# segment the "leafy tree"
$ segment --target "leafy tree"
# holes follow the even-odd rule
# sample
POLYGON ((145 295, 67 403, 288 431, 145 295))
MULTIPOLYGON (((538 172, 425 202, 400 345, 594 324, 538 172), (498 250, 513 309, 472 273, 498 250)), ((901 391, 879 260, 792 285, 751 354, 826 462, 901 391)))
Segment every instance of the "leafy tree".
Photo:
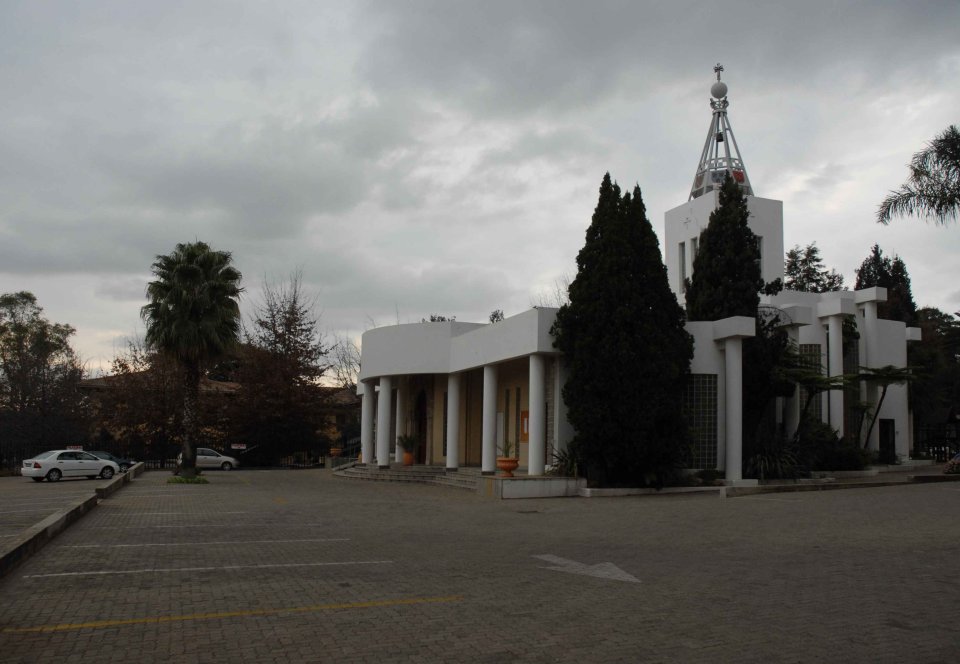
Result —
POLYGON ((946 224, 949 219, 956 219, 960 210, 960 132, 956 125, 952 125, 937 136, 922 150, 914 155, 909 165, 910 177, 897 191, 892 191, 879 207, 877 218, 878 223, 887 224, 895 216, 911 216, 932 217, 938 224, 946 224))
POLYGON ((502 322, 505 317, 503 311, 499 309, 495 309, 489 316, 489 322, 492 323, 502 322))
POLYGON ((430 314, 429 319, 425 318, 421 318, 421 322, 452 322, 456 320, 456 316, 449 316, 434 314, 430 314))
POLYGON ((569 366, 569 378, 562 390, 569 418, 577 432, 569 448, 592 485, 664 485, 682 462, 687 439, 680 408, 693 350, 691 337, 684 329, 684 314, 670 289, 657 238, 648 220, 639 187, 621 197, 620 190, 607 173, 601 184, 598 202, 586 235, 586 241, 577 258, 578 272, 569 289, 569 303, 560 307, 552 333, 569 366))
POLYGON ((195 449, 199 432, 198 408, 200 379, 207 363, 221 356, 237 343, 241 326, 238 299, 242 291, 240 285, 241 273, 231 265, 230 252, 212 250, 205 242, 177 244, 172 254, 158 256, 151 268, 156 278, 147 285, 148 303, 141 308, 141 315, 147 325, 146 342, 148 349, 155 349, 168 354, 179 362, 183 373, 183 402, 182 473, 188 477, 195 475, 195 449))
POLYGON ((330 350, 324 341, 314 300, 303 293, 301 275, 295 272, 288 281, 278 285, 265 283, 261 302, 256 305, 250 327, 244 331, 245 342, 236 355, 236 369, 231 376, 240 386, 238 395, 228 406, 227 418, 232 437, 257 447, 259 451, 251 457, 267 463, 275 463, 283 456, 300 452, 319 457, 328 446, 331 432, 326 430, 323 403, 326 394, 319 382, 331 365, 326 361, 330 350))
POLYGON ((921 424, 945 423, 950 408, 960 403, 960 324, 956 317, 935 308, 923 308, 918 310, 918 324, 922 331, 922 340, 908 344, 908 364, 915 369, 915 378, 910 387, 910 395, 916 423, 921 424))
POLYGON ((856 290, 878 286, 887 288, 887 301, 878 304, 878 316, 885 319, 902 321, 910 326, 915 325, 917 308, 912 295, 910 278, 905 264, 900 257, 895 255, 892 259, 888 256, 884 256, 879 246, 874 244, 869 255, 856 271, 856 290))
POLYGON ((814 242, 803 248, 797 245, 786 253, 785 268, 785 288, 796 291, 820 293, 843 290, 843 275, 833 270, 827 270, 824 266, 819 249, 814 242))
POLYGON ((75 330, 69 325, 49 322, 43 315, 43 310, 32 293, 22 291, 0 295, 0 433, 0 454, 6 459, 13 460, 68 441, 81 442, 86 438, 88 425, 86 405, 78 389, 84 370, 69 341, 75 330))
POLYGON ((141 458, 165 459, 176 454, 176 446, 181 445, 183 390, 182 372, 175 358, 169 355, 147 350, 142 340, 129 340, 125 349, 114 357, 109 377, 98 379, 103 388, 96 390, 97 419, 102 437, 110 440, 119 447, 122 453, 141 458))
POLYGON ((693 264, 693 274, 686 287, 687 314, 690 320, 716 320, 732 316, 756 316, 760 292, 764 287, 760 265, 761 256, 757 237, 748 226, 749 213, 746 199, 741 189, 728 174, 720 190, 718 208, 711 213, 708 226, 700 235, 699 250, 693 264))

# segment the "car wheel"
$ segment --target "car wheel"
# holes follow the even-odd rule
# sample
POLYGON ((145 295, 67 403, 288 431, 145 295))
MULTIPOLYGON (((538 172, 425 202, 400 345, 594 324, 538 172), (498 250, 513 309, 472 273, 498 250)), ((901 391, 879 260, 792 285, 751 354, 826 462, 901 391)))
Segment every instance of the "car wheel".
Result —
POLYGON ((221 465, 221 469, 225 471, 229 471, 232 470, 233 466, 230 462, 225 462, 221 465))
POLYGON ((121 473, 125 473, 129 468, 129 466, 125 464, 121 464, 119 467, 121 473))
POLYGON ((42 482, 44 478, 42 477, 32 477, 31 479, 36 482, 42 482))
POLYGON ((46 476, 46 479, 51 482, 56 482, 60 480, 62 476, 61 470, 56 469, 51 469, 46 476))
POLYGON ((114 472, 113 468, 109 467, 104 467, 100 474, 101 478, 109 480, 114 476, 114 472))

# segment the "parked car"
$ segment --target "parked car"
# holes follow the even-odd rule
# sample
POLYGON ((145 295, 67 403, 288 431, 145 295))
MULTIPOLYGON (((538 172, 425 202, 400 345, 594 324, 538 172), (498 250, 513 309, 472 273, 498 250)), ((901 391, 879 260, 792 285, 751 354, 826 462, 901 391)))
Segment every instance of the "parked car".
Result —
POLYGON ((128 469, 136 463, 136 461, 128 458, 120 458, 108 452, 102 451, 90 451, 89 453, 99 458, 111 461, 117 464, 121 473, 125 473, 128 469))
MULTIPOLYGON (((209 448, 198 448, 196 451, 196 467, 203 469, 221 469, 227 471, 240 467, 240 463, 236 458, 224 455, 216 451, 209 448)), ((177 467, 181 466, 182 458, 182 453, 177 455, 177 467)))
POLYGON ((24 460, 21 469, 21 475, 32 479, 36 482, 42 482, 44 478, 51 482, 55 482, 64 477, 81 477, 111 479, 119 470, 119 466, 113 461, 102 459, 87 452, 75 450, 54 450, 41 453, 28 460, 24 460))

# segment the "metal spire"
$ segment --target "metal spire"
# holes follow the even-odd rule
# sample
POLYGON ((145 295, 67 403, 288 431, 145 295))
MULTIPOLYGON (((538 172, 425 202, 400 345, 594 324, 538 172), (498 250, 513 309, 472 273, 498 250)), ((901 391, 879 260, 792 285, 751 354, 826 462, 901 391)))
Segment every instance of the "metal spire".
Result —
POLYGON ((717 80, 711 87, 710 105, 713 111, 710 127, 690 193, 691 200, 711 191, 719 189, 727 173, 739 184, 745 195, 754 195, 734 136, 727 117, 727 109, 729 105, 727 98, 728 87, 721 79, 721 73, 725 68, 718 62, 714 69, 717 80))

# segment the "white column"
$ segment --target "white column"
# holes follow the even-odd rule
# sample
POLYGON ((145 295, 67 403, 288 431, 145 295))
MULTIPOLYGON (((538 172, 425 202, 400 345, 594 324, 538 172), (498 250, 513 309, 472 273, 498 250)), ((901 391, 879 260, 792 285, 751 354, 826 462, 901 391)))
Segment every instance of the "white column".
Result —
POLYGON ((447 424, 447 445, 446 466, 447 470, 457 470, 459 463, 459 415, 460 393, 460 374, 453 373, 448 375, 447 424))
POLYGON ((877 353, 877 349, 876 345, 877 341, 878 317, 876 301, 869 301, 864 303, 864 325, 865 329, 860 342, 865 346, 865 359, 864 366, 876 368, 875 360, 877 353))
MULTIPOLYGON (((882 362, 878 361, 878 350, 877 346, 878 332, 877 301, 864 302, 864 333, 861 338, 861 344, 865 346, 864 360, 864 366, 874 368, 881 366, 882 362)), ((861 391, 862 400, 871 404, 876 407, 879 397, 879 388, 874 383, 863 381, 861 391)), ((879 428, 875 426, 867 445, 868 449, 879 450, 879 428)), ((862 431, 866 431, 871 415, 869 415, 862 431)))
POLYGON ((545 361, 542 355, 532 354, 529 361, 529 434, 528 457, 528 475, 535 476, 544 474, 545 468, 546 443, 545 412, 545 361))
POLYGON ((400 437, 406 434, 406 386, 398 379, 396 403, 396 434, 397 442, 395 442, 395 460, 401 464, 403 457, 403 450, 398 442, 400 437))
POLYGON ((391 403, 392 397, 392 381, 390 376, 382 376, 380 380, 380 388, 378 401, 377 420, 376 454, 378 468, 388 468, 390 460, 391 403))
POLYGON ((493 365, 485 365, 483 371, 482 440, 482 449, 481 470, 482 474, 494 474, 496 466, 496 424, 497 402, 497 367, 493 365))
POLYGON ((738 337, 734 337, 724 340, 725 357, 725 432, 726 444, 725 467, 725 478, 729 481, 737 481, 742 479, 742 339, 738 337))
MULTIPOLYGON (((843 375, 842 315, 835 315, 828 318, 828 335, 829 363, 828 372, 831 377, 843 375)), ((829 395, 829 425, 843 435, 843 390, 830 390, 829 395)))
POLYGON ((372 463, 374 452, 373 443, 374 421, 374 400, 376 396, 373 381, 363 381, 364 389, 361 405, 361 455, 363 463, 372 463))

